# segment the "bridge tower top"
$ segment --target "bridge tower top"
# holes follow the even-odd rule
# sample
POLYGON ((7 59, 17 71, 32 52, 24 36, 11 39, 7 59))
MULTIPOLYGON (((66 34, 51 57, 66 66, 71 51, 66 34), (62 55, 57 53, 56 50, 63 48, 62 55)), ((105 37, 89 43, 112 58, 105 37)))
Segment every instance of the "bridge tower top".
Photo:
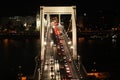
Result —
POLYGON ((44 12, 46 15, 47 13, 50 14, 72 14, 74 8, 75 10, 76 8, 76 6, 40 6, 40 9, 45 11, 44 12))

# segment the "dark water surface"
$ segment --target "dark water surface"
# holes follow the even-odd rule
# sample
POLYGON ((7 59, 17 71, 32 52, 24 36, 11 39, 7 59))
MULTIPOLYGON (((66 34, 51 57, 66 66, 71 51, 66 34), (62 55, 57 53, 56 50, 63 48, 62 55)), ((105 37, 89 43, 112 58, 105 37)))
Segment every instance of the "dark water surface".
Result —
MULTIPOLYGON (((26 76, 33 75, 35 67, 35 59, 34 59, 36 55, 40 52, 40 40, 38 39, 0 39, 0 80, 17 80, 17 75, 19 72, 19 67, 17 66, 21 66, 21 72, 26 76)), ((111 79, 113 80, 117 79, 119 75, 120 67, 120 55, 119 57, 120 51, 120 40, 118 39, 119 40, 106 39, 102 40, 98 39, 92 39, 78 38, 78 52, 81 56, 82 63, 83 63, 87 71, 87 72, 91 72, 91 71, 94 67, 97 71, 102 72, 102 71, 106 72, 110 72, 110 75, 115 79, 111 79), (96 64, 92 64, 95 62, 96 62, 96 64)))
POLYGON ((19 72, 20 71, 22 72, 24 76, 31 75, 33 75, 35 66, 35 58, 34 60, 35 56, 39 53, 40 44, 38 43, 41 42, 37 39, 1 39, 0 42, 0 78, 3 80, 17 80, 17 75, 19 72), (19 66, 21 66, 21 70, 19 70, 19 66))
POLYGON ((88 73, 89 72, 93 72, 90 70, 95 69, 97 70, 95 71, 102 72, 109 72, 111 76, 111 80, 115 80, 119 79, 120 65, 120 55, 119 57, 120 51, 120 39, 102 39, 104 40, 98 39, 91 39, 79 38, 78 41, 78 52, 81 56, 81 59, 88 73), (95 61, 95 65, 94 63, 95 61))

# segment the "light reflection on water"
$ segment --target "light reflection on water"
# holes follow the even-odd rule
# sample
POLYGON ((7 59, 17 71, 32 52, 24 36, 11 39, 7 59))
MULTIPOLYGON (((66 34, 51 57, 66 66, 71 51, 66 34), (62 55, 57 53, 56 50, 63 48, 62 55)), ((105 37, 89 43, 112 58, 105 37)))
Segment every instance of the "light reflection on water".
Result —
POLYGON ((78 37, 78 42, 81 43, 83 43, 85 40, 85 38, 83 37, 79 38, 78 37))
POLYGON ((23 75, 32 75, 35 67, 35 61, 34 59, 36 55, 40 52, 39 49, 40 51, 39 47, 40 49, 40 44, 38 42, 40 41, 37 39, 20 39, 22 40, 16 39, 1 39, 0 42, 0 62, 2 63, 0 67, 0 72, 1 76, 0 74, 1 79, 6 80, 10 79, 11 80, 17 80, 16 77, 17 79, 18 70, 18 66, 22 66, 22 70, 21 68, 23 75))
MULTIPOLYGON (((20 39, 22 40, 14 39, 1 39, 0 42, 0 62, 2 63, 0 67, 0 74, 3 74, 1 75, 0 76, 2 78, 6 78, 2 80, 5 80, 9 78, 9 79, 16 80, 18 72, 18 67, 21 66, 22 66, 22 71, 23 75, 32 75, 35 68, 35 61, 34 59, 36 55, 40 53, 40 40, 38 39, 20 39), (6 76, 8 77, 3 77, 6 76)), ((80 54, 82 62, 84 65, 87 71, 88 72, 89 72, 94 68, 96 68, 97 71, 108 71, 113 73, 110 74, 115 75, 120 71, 120 70, 118 70, 120 66, 119 63, 120 58, 119 58, 118 54, 120 53, 120 41, 116 40, 115 39, 114 45, 111 39, 100 40, 94 39, 78 38, 78 42, 77 46, 78 50, 78 54, 80 54), (95 61, 96 63, 97 64, 93 65, 95 61), (114 73, 112 72, 114 71, 114 73)))
POLYGON ((118 78, 118 74, 120 70, 119 67, 120 67, 119 63, 120 57, 119 58, 120 49, 119 51, 120 47, 120 40, 118 39, 102 39, 104 40, 98 39, 91 39, 79 38, 78 41, 78 52, 81 56, 82 57, 82 61, 87 71, 88 72, 92 72, 93 69, 97 69, 96 70, 101 72, 102 71, 110 72, 111 76, 115 78, 116 79, 118 78), (94 66, 94 62, 96 62, 96 63, 94 66))
POLYGON ((9 46, 8 45, 8 39, 5 39, 3 40, 4 46, 5 47, 9 46))

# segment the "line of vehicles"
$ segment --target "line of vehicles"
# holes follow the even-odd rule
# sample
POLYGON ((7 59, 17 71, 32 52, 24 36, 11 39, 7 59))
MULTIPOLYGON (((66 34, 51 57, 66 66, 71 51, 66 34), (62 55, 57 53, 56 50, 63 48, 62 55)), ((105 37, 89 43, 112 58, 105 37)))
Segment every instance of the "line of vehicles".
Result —
POLYGON ((71 66, 68 64, 72 62, 71 57, 70 59, 67 55, 66 49, 67 49, 65 46, 65 41, 63 35, 64 33, 61 31, 60 30, 58 27, 54 27, 53 30, 54 35, 55 33, 55 38, 53 38, 57 40, 55 40, 56 42, 56 50, 57 48, 56 56, 57 56, 59 60, 58 60, 60 65, 63 67, 60 67, 64 70, 59 69, 62 71, 61 73, 65 72, 64 73, 66 74, 62 75, 64 79, 72 79, 73 75, 72 76, 71 70, 69 66, 71 66))
POLYGON ((68 51, 68 46, 65 44, 67 44, 65 40, 64 32, 62 32, 62 28, 64 28, 59 26, 54 26, 53 28, 52 26, 49 32, 51 34, 47 36, 52 36, 50 37, 52 38, 48 37, 48 44, 50 43, 49 41, 52 41, 53 43, 53 45, 51 46, 47 45, 45 46, 50 46, 47 48, 52 50, 48 50, 47 53, 48 51, 47 56, 46 60, 47 59, 45 62, 45 65, 49 66, 45 69, 49 69, 48 70, 49 73, 47 74, 51 75, 47 78, 50 78, 52 80, 64 80, 62 79, 67 80, 71 80, 73 77, 73 73, 74 73, 71 66, 72 62, 72 60, 69 54, 70 54, 68 51), (53 49, 53 48, 55 48, 55 52, 53 49), (49 59, 48 57, 49 54, 49 59))

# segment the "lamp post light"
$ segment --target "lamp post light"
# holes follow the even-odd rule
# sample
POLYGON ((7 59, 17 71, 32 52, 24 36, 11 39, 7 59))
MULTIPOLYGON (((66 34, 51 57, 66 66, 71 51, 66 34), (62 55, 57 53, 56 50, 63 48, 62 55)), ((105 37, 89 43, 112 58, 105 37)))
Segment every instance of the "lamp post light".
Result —
POLYGON ((70 42, 69 40, 68 45, 71 45, 71 41, 70 42))
POLYGON ((73 50, 73 46, 71 44, 70 49, 71 55, 73 55, 73 51, 72 53, 73 50))
POLYGON ((78 60, 77 60, 79 68, 80 70, 80 55, 76 56, 78 57, 78 60))
POLYGON ((80 55, 77 56, 77 57, 78 69, 80 75, 81 75, 80 70, 80 55))

